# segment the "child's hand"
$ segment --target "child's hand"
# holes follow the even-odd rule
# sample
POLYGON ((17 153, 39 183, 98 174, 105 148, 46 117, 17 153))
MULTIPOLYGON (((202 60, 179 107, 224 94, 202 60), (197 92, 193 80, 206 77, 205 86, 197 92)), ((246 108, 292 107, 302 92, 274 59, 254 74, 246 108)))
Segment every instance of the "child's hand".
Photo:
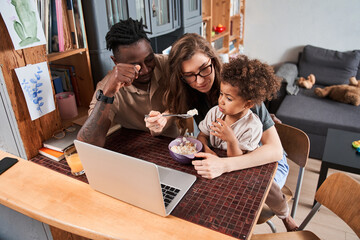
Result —
POLYGON ((213 126, 210 126, 211 130, 214 130, 211 132, 209 132, 213 135, 217 137, 218 137, 224 141, 232 143, 233 142, 237 142, 236 136, 230 126, 227 125, 222 119, 218 118, 217 117, 217 122, 212 122, 213 126))

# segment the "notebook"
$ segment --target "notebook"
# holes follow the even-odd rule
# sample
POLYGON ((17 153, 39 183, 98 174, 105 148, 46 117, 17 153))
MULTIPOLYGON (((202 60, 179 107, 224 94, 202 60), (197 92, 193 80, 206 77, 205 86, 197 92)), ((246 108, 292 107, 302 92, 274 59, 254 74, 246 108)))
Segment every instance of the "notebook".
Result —
POLYGON ((76 140, 74 142, 85 171, 88 180, 90 185, 93 189, 133 205, 164 217, 170 214, 196 180, 196 176, 186 173, 157 165, 153 163, 119 153, 76 140), (163 191, 165 196, 173 198, 171 201, 163 199, 163 191), (168 188, 163 190, 162 187, 168 188))
POLYGON ((76 138, 81 126, 75 124, 74 127, 75 127, 75 131, 72 132, 68 132, 64 130, 65 131, 65 135, 63 138, 57 139, 54 137, 51 138, 43 142, 43 147, 44 147, 55 150, 56 151, 62 152, 68 147, 73 144, 73 142, 76 138))

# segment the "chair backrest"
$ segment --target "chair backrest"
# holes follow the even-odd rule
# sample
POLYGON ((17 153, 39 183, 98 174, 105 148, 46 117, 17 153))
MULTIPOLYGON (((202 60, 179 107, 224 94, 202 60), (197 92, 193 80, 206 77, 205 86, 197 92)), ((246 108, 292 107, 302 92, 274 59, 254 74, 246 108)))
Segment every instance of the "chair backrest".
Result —
POLYGON ((317 191, 315 197, 316 201, 325 206, 346 222, 349 226, 357 235, 360 239, 360 183, 344 173, 339 172, 331 175, 325 180, 321 186, 317 191))
POLYGON ((292 126, 277 122, 275 126, 281 141, 283 147, 289 159, 294 162, 301 167, 305 167, 308 159, 310 147, 310 142, 308 137, 306 133, 299 129, 292 126))
POLYGON ((295 216, 299 200, 302 183, 306 165, 308 160, 310 147, 310 141, 306 133, 299 129, 292 126, 277 122, 275 126, 284 149, 287 154, 287 158, 294 162, 300 167, 299 170, 295 192, 293 198, 294 201, 292 207, 290 215, 295 219, 295 216))

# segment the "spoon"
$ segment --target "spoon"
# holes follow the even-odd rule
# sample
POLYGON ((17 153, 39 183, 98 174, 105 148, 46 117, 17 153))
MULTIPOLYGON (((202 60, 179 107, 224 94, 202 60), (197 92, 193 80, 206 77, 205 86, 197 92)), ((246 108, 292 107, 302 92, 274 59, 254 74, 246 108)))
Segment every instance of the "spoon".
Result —
MULTIPOLYGON (((193 115, 187 114, 163 114, 162 116, 166 117, 167 116, 172 116, 184 118, 188 118, 193 117, 193 115)), ((150 115, 145 115, 145 118, 148 118, 149 116, 150 115)))

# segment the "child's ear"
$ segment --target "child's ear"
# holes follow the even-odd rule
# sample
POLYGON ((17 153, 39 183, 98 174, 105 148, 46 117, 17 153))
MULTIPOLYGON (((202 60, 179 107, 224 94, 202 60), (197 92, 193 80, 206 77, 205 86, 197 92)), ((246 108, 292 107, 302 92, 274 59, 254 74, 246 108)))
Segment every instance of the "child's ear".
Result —
POLYGON ((245 105, 245 107, 250 109, 250 108, 254 107, 254 103, 250 100, 248 100, 245 105))

